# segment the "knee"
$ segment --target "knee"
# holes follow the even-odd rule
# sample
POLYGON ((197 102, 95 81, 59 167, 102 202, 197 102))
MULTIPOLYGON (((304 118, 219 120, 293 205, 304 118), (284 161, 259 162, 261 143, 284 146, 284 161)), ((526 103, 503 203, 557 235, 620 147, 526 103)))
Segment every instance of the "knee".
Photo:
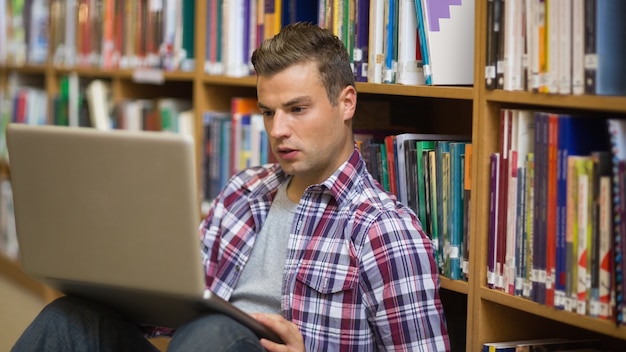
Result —
POLYGON ((209 347, 215 351, 263 351, 258 338, 251 330, 233 319, 227 316, 219 314, 209 314, 198 318, 181 327, 175 333, 169 346, 169 351, 203 350, 209 347))

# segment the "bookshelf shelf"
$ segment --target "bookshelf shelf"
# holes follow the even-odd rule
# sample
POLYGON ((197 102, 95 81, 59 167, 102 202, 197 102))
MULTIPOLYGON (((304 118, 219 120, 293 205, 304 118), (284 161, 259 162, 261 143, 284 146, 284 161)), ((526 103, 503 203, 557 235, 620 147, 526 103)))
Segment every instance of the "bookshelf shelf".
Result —
POLYGON ((42 74, 46 72, 47 66, 45 65, 21 65, 13 66, 15 65, 11 65, 4 67, 1 69, 7 72, 12 72, 24 74, 42 74))
POLYGON ((256 87, 256 76, 234 77, 225 76, 221 75, 203 75, 203 82, 207 84, 216 85, 238 86, 243 87, 256 87))
POLYGON ((9 258, 4 254, 0 252, 0 275, 10 280, 21 287, 31 292, 42 299, 47 300, 50 298, 51 289, 38 281, 34 280, 23 272, 19 264, 14 260, 9 258))
POLYGON ((441 277, 441 282, 440 284, 441 288, 451 291, 464 294, 467 295, 469 291, 469 286, 467 282, 466 281, 456 280, 452 280, 448 278, 444 277, 441 277))
POLYGON ((357 91, 360 93, 367 93, 383 95, 394 95, 420 97, 433 98, 439 98, 463 100, 473 100, 474 89, 471 87, 457 87, 435 86, 410 86, 395 84, 378 84, 357 82, 357 91))
POLYGON ((595 318, 546 306, 523 298, 510 295, 499 291, 486 288, 481 288, 481 299, 504 306, 535 315, 539 316, 587 330, 596 332, 611 337, 622 339, 626 339, 626 327, 622 326, 618 326, 612 321, 595 318))
POLYGON ((616 96, 605 96, 583 95, 578 96, 549 94, 526 92, 514 92, 498 90, 485 91, 485 98, 487 102, 513 104, 557 108, 575 109, 599 111, 615 113, 626 113, 626 97, 616 96))

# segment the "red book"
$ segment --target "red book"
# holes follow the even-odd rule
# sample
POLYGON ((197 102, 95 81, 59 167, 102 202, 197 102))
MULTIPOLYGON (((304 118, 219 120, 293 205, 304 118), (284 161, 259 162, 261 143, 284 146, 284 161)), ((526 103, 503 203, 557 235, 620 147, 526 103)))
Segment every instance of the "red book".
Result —
POLYGON ((233 175, 239 171, 239 161, 241 146, 241 117, 248 114, 258 112, 257 99, 249 97, 233 97, 231 101, 231 130, 230 147, 231 151, 230 156, 230 163, 231 175, 233 175))
POLYGON ((558 122, 559 118, 557 114, 551 113, 548 118, 548 147, 547 192, 547 204, 546 209, 547 213, 546 246, 546 299, 545 304, 549 306, 554 306, 555 283, 556 277, 556 237, 557 225, 556 221, 557 217, 557 163, 558 141, 558 122))

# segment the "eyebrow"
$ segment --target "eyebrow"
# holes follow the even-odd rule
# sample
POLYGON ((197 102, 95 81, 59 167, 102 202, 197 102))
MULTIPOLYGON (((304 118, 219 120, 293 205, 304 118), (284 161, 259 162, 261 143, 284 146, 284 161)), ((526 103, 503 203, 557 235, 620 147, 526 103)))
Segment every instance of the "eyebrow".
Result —
MULTIPOLYGON (((310 96, 299 96, 284 103, 280 106, 287 107, 297 105, 310 102, 312 100, 310 96)), ((271 109, 260 102, 258 102, 257 105, 259 109, 266 110, 271 110, 271 109)))

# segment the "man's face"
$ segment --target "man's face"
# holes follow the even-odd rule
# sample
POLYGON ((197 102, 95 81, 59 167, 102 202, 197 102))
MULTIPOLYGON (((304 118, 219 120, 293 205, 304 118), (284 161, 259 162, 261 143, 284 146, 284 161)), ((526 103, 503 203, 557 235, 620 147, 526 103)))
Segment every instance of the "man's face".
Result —
POLYGON ((258 76, 257 91, 259 106, 264 116, 264 124, 270 140, 272 151, 285 172, 294 176, 292 181, 305 186, 321 182, 331 175, 348 157, 353 149, 351 130, 351 120, 356 105, 356 92, 352 87, 344 88, 334 107, 330 102, 317 70, 316 63, 308 62, 292 66, 272 76, 258 76))

